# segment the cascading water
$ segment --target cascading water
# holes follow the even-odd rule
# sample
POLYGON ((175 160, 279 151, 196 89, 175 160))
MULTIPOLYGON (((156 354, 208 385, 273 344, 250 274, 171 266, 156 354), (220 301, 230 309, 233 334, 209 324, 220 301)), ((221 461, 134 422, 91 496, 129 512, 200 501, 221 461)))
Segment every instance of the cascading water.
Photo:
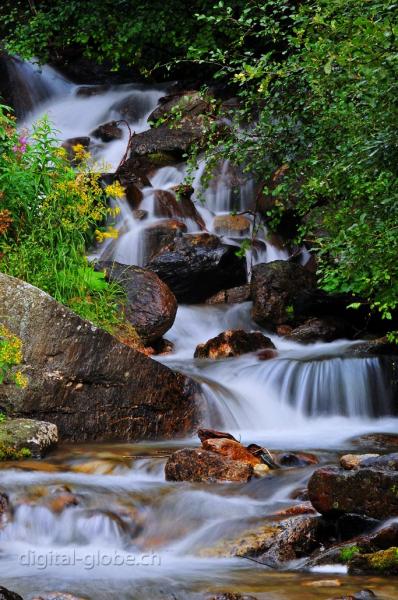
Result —
MULTIPOLYGON (((5 518, 0 533, 0 573, 2 584, 30 598, 53 589, 97 600, 168 599, 203 598, 204 592, 221 589, 250 590, 259 598, 294 599, 319 598, 319 589, 301 588, 302 574, 272 573, 245 560, 209 557, 205 549, 294 503, 292 492, 305 486, 313 467, 285 470, 283 476, 273 476, 240 485, 171 484, 164 481, 165 458, 173 449, 198 443, 193 439, 167 443, 61 447, 44 462, 24 462, 0 470, 0 486, 8 492, 14 511, 5 518)), ((180 306, 174 326, 166 335, 174 344, 174 352, 158 360, 199 380, 207 400, 203 416, 208 426, 226 429, 241 439, 266 445, 274 450, 315 449, 321 464, 334 460, 336 449, 350 449, 349 437, 371 431, 396 431, 392 400, 378 359, 348 358, 349 341, 304 346, 272 336, 279 353, 276 358, 261 362, 255 354, 213 362, 193 360, 195 346, 229 328, 260 329, 250 320, 250 303, 228 306, 180 306)), ((17 67, 31 89, 38 91, 38 80, 47 88, 46 96, 36 95, 36 106, 20 127, 28 127, 45 112, 59 131, 60 140, 89 134, 99 125, 113 119, 127 118, 132 130, 139 133, 148 127, 147 119, 164 93, 164 88, 127 85, 85 91, 57 76, 55 89, 49 90, 48 82, 55 74, 45 69, 38 76, 22 63, 17 67), (120 108, 128 98, 133 109, 128 117, 120 108)), ((186 165, 162 168, 151 174, 139 208, 148 214, 142 222, 126 200, 115 201, 121 209, 117 224, 121 235, 116 242, 101 246, 96 255, 128 264, 145 265, 148 257, 147 236, 149 228, 166 220, 157 213, 157 192, 169 193, 185 179, 186 165)), ((193 201, 200 219, 179 215, 188 231, 214 230, 214 217, 235 210, 245 212, 252 206, 253 182, 241 178, 224 162, 208 187, 202 190, 203 161, 195 175, 193 201)), ((114 169, 123 157, 127 141, 127 128, 122 138, 105 145, 92 137, 90 149, 97 160, 114 169)), ((258 234, 261 249, 249 261, 258 262, 287 258, 287 252, 269 244, 265 234, 258 234)), ((240 235, 225 234, 233 244, 250 235, 250 231, 240 235)), ((384 598, 394 598, 386 582, 384 598)))

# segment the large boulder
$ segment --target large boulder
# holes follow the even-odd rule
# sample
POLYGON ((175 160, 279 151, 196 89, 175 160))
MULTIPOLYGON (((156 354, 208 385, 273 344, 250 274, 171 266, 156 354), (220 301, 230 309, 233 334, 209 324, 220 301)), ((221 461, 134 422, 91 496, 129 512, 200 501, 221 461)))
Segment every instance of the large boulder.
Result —
POLYGON ((147 268, 155 272, 170 288, 174 293, 178 301, 190 303, 196 303, 201 302, 223 289, 242 285, 246 283, 246 260, 236 255, 236 247, 221 243, 218 237, 208 234, 186 234, 177 238, 148 263, 147 268))
POLYGON ((127 303, 125 309, 125 315, 128 321, 133 325, 141 339, 146 343, 151 343, 162 337, 173 325, 177 309, 177 302, 174 295, 163 281, 154 273, 136 266, 128 266, 115 262, 105 261, 96 263, 96 269, 105 272, 106 279, 120 284, 127 294, 127 303))
POLYGON ((322 318, 313 318, 308 320, 304 323, 293 329, 287 336, 290 340, 306 344, 313 343, 319 341, 330 342, 345 337, 350 337, 351 333, 352 333, 351 328, 347 322, 336 317, 326 317, 322 318))
POLYGON ((9 590, 2 586, 0 586, 0 600, 23 600, 23 599, 20 595, 15 592, 9 590))
POLYGON ((252 314, 255 321, 261 325, 273 329, 277 326, 294 320, 294 303, 299 294, 304 290, 315 289, 316 282, 314 274, 308 271, 296 263, 278 260, 270 263, 262 263, 255 266, 253 270, 251 285, 251 293, 253 301, 253 307, 252 314))
POLYGON ((166 219, 162 220, 158 220, 146 227, 143 232, 144 238, 145 255, 149 261, 166 247, 174 241, 175 237, 187 231, 187 228, 184 222, 176 219, 166 219))
POLYGON ((44 455, 47 450, 57 443, 58 439, 57 427, 52 423, 27 419, 7 419, 0 423, 0 454, 1 458, 19 458, 31 456, 36 457, 40 457, 44 455))
POLYGON ((178 93, 165 96, 160 99, 158 107, 152 112, 148 119, 149 122, 155 123, 161 119, 167 121, 172 117, 173 113, 178 111, 184 121, 205 114, 209 109, 209 103, 197 90, 185 90, 178 93))
POLYGON ((253 352, 264 349, 275 349, 275 346, 271 340, 260 332, 246 332, 243 330, 228 330, 202 344, 199 344, 196 349, 194 355, 195 358, 208 358, 213 359, 235 357, 246 353, 253 352))
POLYGON ((358 470, 345 470, 333 467, 326 467, 316 470, 310 478, 308 486, 309 497, 314 507, 321 513, 325 515, 337 515, 343 513, 354 513, 377 519, 383 519, 398 516, 398 470, 388 470, 377 464, 378 459, 367 458, 362 464, 358 470), (371 467, 365 467, 364 463, 370 463, 371 467))
POLYGON ((81 318, 42 291, 19 280, 0 273, 0 322, 21 338, 23 345, 23 364, 21 369, 28 379, 28 385, 23 389, 10 384, 0 386, 0 405, 9 416, 43 419, 56 424, 61 438, 72 440, 128 440, 166 438, 187 434, 194 426, 196 414, 195 405, 196 384, 184 376, 172 371, 135 350, 120 343, 112 336, 81 318))
POLYGON ((186 448, 175 452, 169 457, 165 469, 166 480, 171 481, 214 482, 246 482, 251 479, 253 472, 253 467, 250 463, 233 460, 220 454, 202 449, 192 449, 186 448))
POLYGON ((157 158, 150 156, 160 154, 169 157, 168 163, 171 164, 181 161, 186 153, 193 144, 199 142, 202 136, 202 130, 198 128, 183 129, 179 128, 159 127, 161 128, 150 129, 141 133, 136 134, 132 138, 130 146, 130 158, 139 157, 157 158))

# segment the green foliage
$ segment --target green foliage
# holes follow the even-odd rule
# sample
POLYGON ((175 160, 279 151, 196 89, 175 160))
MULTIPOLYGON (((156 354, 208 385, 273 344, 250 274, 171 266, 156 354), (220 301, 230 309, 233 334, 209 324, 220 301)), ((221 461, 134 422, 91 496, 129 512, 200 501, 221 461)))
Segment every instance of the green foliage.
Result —
POLYGON ((340 558, 343 563, 350 561, 354 556, 361 552, 361 550, 358 546, 354 545, 351 546, 342 548, 340 551, 340 558))
POLYGON ((262 3, 250 2, 237 19, 228 3, 220 2, 211 12, 198 16, 201 22, 229 25, 235 36, 235 42, 231 48, 190 48, 190 54, 198 60, 210 60, 219 66, 217 76, 238 85, 241 107, 227 138, 221 146, 214 137, 209 139, 209 154, 226 157, 255 175, 263 185, 263 196, 271 207, 263 215, 272 226, 276 224, 286 208, 293 209, 302 220, 301 236, 318 256, 320 282, 326 290, 351 293, 389 320, 398 304, 398 190, 397 179, 398 147, 396 134, 398 123, 398 30, 395 3, 376 0, 363 1, 319 0, 297 4, 282 0, 270 0, 262 3))
POLYGON ((21 460, 32 457, 31 451, 27 448, 24 447, 19 450, 12 446, 0 442, 0 461, 5 460, 21 460))
MULTIPOLYGON (((4 383, 13 383, 20 387, 26 387, 27 383, 27 378, 19 371, 15 371, 15 367, 21 364, 22 360, 22 341, 5 327, 4 325, 0 324, 0 386, 4 383)), ((5 420, 5 415, 0 412, 0 423, 5 420)))
POLYGON ((70 166, 64 150, 59 147, 50 123, 45 119, 35 125, 30 137, 16 131, 14 120, 5 114, 4 107, 0 113, 0 179, 1 199, 0 222, 0 269, 4 272, 24 280, 46 291, 56 299, 72 308, 83 317, 110 330, 121 323, 120 306, 125 298, 122 290, 115 284, 107 284, 102 273, 96 273, 85 257, 86 247, 99 235, 103 238, 113 234, 97 230, 98 225, 104 223, 111 210, 107 204, 107 198, 100 185, 100 174, 93 172, 88 156, 80 146, 75 148, 76 156, 81 160, 75 169, 70 166))

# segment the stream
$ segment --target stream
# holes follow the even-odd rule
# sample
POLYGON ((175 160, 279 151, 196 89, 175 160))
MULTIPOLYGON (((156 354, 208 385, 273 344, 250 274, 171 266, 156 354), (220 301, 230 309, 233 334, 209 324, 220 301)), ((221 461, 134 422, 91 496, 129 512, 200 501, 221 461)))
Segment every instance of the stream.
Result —
MULTIPOLYGON (((61 445, 41 461, 28 460, 16 463, 0 463, 0 486, 6 490, 15 509, 0 531, 0 583, 28 599, 53 590, 64 591, 93 600, 178 599, 202 599, 207 592, 227 591, 251 593, 260 599, 290 600, 338 597, 368 587, 384 600, 398 598, 395 581, 376 577, 348 577, 343 566, 336 565, 310 572, 300 571, 299 563, 284 571, 275 571, 244 558, 219 558, 210 551, 221 541, 299 502, 297 490, 302 490, 315 467, 290 468, 244 484, 202 484, 165 482, 164 469, 166 458, 177 448, 199 446, 197 437, 169 442, 157 442, 61 445), (313 586, 321 581, 327 581, 324 587, 313 586)), ((320 464, 335 464, 340 455, 356 448, 354 438, 370 432, 398 432, 398 419, 393 417, 393 401, 378 358, 349 358, 344 355, 352 341, 301 345, 268 333, 250 320, 250 302, 232 305, 180 305, 174 325, 165 337, 175 345, 172 353, 154 358, 200 382, 203 393, 202 420, 206 426, 230 432, 240 441, 261 444, 273 451, 309 451, 316 455, 320 464), (278 357, 262 362, 253 354, 217 361, 193 360, 194 348, 226 329, 263 330, 277 346, 278 357)), ((81 95, 77 87, 47 66, 41 70, 28 63, 15 63, 15 76, 23 79, 35 109, 25 116, 20 129, 29 128, 36 119, 46 114, 59 132, 60 140, 87 135, 100 124, 122 117, 114 106, 130 95, 136 96, 137 119, 129 125, 137 133, 148 129, 147 119, 166 92, 168 86, 120 85, 92 95, 81 95)), ((113 201, 120 207, 117 226, 121 233, 117 240, 103 243, 92 255, 144 267, 147 255, 145 228, 162 219, 154 212, 155 190, 168 190, 184 181, 186 164, 173 167, 163 167, 151 176, 140 208, 149 212, 147 220, 137 220, 125 199, 113 201)), ((229 164, 222 165, 220 178, 206 189, 200 189, 204 166, 201 162, 194 178, 194 203, 208 231, 212 232, 214 215, 228 214, 230 208, 247 209, 253 193, 253 181, 242 181, 238 200, 228 183, 229 164)), ((105 144, 95 140, 90 148, 94 158, 110 171, 119 165, 128 140, 126 130, 122 139, 105 144)), ((261 232, 254 254, 248 253, 248 264, 289 258, 286 250, 269 242, 261 232)), ((196 221, 186 217, 187 232, 200 231, 196 221)), ((239 244, 239 238, 223 237, 230 243, 239 244)))

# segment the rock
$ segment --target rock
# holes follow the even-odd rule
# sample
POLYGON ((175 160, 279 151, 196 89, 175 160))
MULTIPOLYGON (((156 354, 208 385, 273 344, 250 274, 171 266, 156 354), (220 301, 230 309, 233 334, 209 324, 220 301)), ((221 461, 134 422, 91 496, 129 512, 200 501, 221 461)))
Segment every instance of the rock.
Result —
POLYGON ((263 477, 268 475, 270 470, 270 467, 264 463, 260 462, 262 463, 255 464, 253 467, 254 476, 259 477, 263 477))
POLYGON ((278 325, 280 326, 276 327, 276 332, 278 336, 285 337, 289 336, 292 333, 293 329, 294 328, 288 325, 278 325))
POLYGON ((398 435, 391 433, 369 433, 371 434, 366 434, 350 439, 351 444, 358 447, 371 450, 378 450, 382 451, 391 450, 398 450, 398 435))
POLYGON ((222 289, 246 284, 246 264, 245 260, 237 256, 235 246, 222 244, 218 237, 208 234, 186 234, 177 238, 149 262, 147 268, 155 272, 171 289, 179 302, 194 303, 202 302, 222 289))
POLYGON ((109 85, 103 84, 105 85, 95 85, 79 86, 77 90, 76 91, 76 96, 86 97, 88 98, 105 93, 110 90, 109 89, 109 85))
POLYGON ((216 482, 246 482, 250 480, 253 474, 253 468, 251 464, 244 463, 230 459, 215 453, 201 449, 183 449, 175 452, 170 456, 166 464, 165 470, 166 480, 171 481, 216 482))
POLYGON ((90 135, 97 138, 101 139, 101 140, 106 143, 123 138, 123 131, 121 127, 119 127, 117 121, 111 121, 99 126, 93 131, 92 131, 90 135))
POLYGON ((110 262, 99 262, 95 265, 96 270, 105 272, 107 280, 120 284, 126 293, 127 297, 127 303, 125 309, 125 315, 127 319, 133 326, 144 343, 150 343, 162 337, 173 325, 177 309, 177 303, 173 294, 155 273, 136 266, 128 266, 108 261, 110 262))
POLYGON ((223 438, 214 438, 205 440, 202 443, 202 447, 206 450, 219 454, 233 460, 253 465, 261 464, 261 460, 252 454, 240 443, 234 440, 223 438))
POLYGON ((125 191, 126 199, 130 207, 134 211, 139 208, 140 205, 143 198, 143 194, 142 189, 144 186, 136 182, 128 182, 125 186, 125 191))
POLYGON ((251 225, 251 221, 246 217, 242 215, 236 215, 231 214, 227 215, 220 215, 215 217, 213 222, 213 226, 214 230, 217 234, 232 235, 243 235, 247 234, 250 230, 251 225))
POLYGON ((209 103, 197 90, 190 90, 186 91, 182 91, 176 94, 166 96, 160 99, 159 105, 151 114, 147 120, 155 124, 160 119, 168 120, 177 109, 180 115, 181 114, 183 124, 189 119, 208 112, 209 108, 209 103))
POLYGON ((360 464, 360 467, 365 468, 372 468, 385 470, 392 471, 398 471, 398 453, 393 453, 380 456, 368 456, 363 459, 360 464))
POLYGON ((250 595, 237 593, 222 592, 215 595, 206 596, 206 600, 256 600, 255 596, 250 595))
POLYGON ((66 508, 73 506, 77 506, 79 503, 79 499, 74 495, 70 493, 66 492, 64 493, 58 494, 54 497, 49 499, 48 504, 51 511, 58 514, 62 513, 66 508))
POLYGON ((5 588, 5 587, 0 586, 0 600, 23 600, 23 598, 18 594, 5 588))
POLYGON ((323 579, 321 580, 312 581, 308 582, 304 582, 302 585, 306 587, 322 588, 327 587, 338 587, 342 586, 340 580, 336 579, 331 580, 329 579, 323 579))
POLYGON ((361 465, 362 461, 368 458, 372 458, 380 455, 374 454, 366 454, 360 455, 349 454, 343 455, 340 459, 340 464, 344 469, 349 470, 358 469, 361 465))
POLYGON ((19 280, 0 273, 0 322, 21 338, 23 345, 23 364, 21 369, 28 379, 27 388, 19 388, 12 385, 0 386, 0 404, 9 416, 46 419, 58 426, 60 438, 72 440, 127 440, 168 438, 186 434, 193 429, 196 419, 195 396, 199 389, 193 381, 148 358, 135 350, 120 343, 112 336, 79 317, 44 292, 19 280))
POLYGON ((266 349, 258 352, 257 356, 259 360, 263 361, 265 360, 269 360, 276 357, 278 355, 277 354, 276 350, 270 349, 266 349))
POLYGON ((371 356, 389 356, 398 354, 398 348, 397 344, 392 343, 388 342, 387 337, 383 337, 377 339, 360 342, 348 348, 347 352, 350 356, 363 357, 365 358, 371 356))
POLYGON ((202 344, 199 344, 196 348, 194 355, 195 358, 208 358, 213 359, 235 357, 250 352, 254 352, 263 349, 269 348, 276 349, 273 343, 270 339, 259 332, 246 332, 243 330, 228 330, 202 344))
POLYGON ((216 431, 218 430, 204 428, 200 428, 197 432, 199 438, 202 443, 206 440, 211 439, 227 439, 235 441, 237 441, 232 435, 226 432, 216 431))
POLYGON ((355 593, 352 595, 347 595, 331 598, 327 600, 374 600, 378 598, 374 593, 373 591, 366 589, 355 593))
POLYGON ((350 326, 344 321, 335 317, 328 318, 313 318, 308 320, 303 324, 295 328, 290 333, 285 334, 290 340, 306 344, 313 343, 318 341, 329 342, 346 337, 350 337, 351 333, 350 326))
POLYGON ((41 457, 53 446, 58 442, 58 433, 56 425, 47 422, 28 419, 7 419, 0 423, 0 456, 7 447, 12 449, 11 455, 6 454, 3 458, 10 459, 14 458, 13 453, 15 453, 15 458, 30 457, 41 457))
POLYGON ((316 284, 314 275, 295 263, 284 261, 273 261, 275 262, 258 264, 253 269, 251 285, 251 294, 253 301, 252 315, 254 320, 262 326, 274 328, 278 325, 285 324, 294 318, 293 305, 299 293, 307 289, 313 289, 316 284))
POLYGON ((145 241, 145 249, 148 262, 153 259, 157 254, 174 241, 175 237, 187 231, 186 225, 181 221, 174 219, 168 219, 166 220, 158 221, 146 227, 144 231, 145 241))
POLYGON ((250 284, 245 285, 221 291, 206 300, 206 304, 226 304, 241 303, 250 300, 250 284))
POLYGON ((313 454, 301 452, 296 453, 290 453, 276 454, 275 457, 276 460, 279 465, 285 467, 302 467, 319 463, 318 458, 313 454))
POLYGON ((352 575, 362 575, 366 574, 388 576, 394 576, 398 575, 398 547, 392 547, 386 550, 382 550, 368 554, 356 554, 348 563, 348 572, 352 575))
POLYGON ((114 112, 120 119, 124 119, 130 123, 135 123, 145 117, 148 111, 148 97, 140 91, 134 91, 124 98, 115 102, 111 107, 109 112, 114 116, 114 112))
POLYGON ((289 516, 293 516, 305 514, 316 514, 316 510, 315 510, 310 502, 307 501, 300 504, 297 504, 287 508, 281 510, 276 513, 278 516, 282 516, 286 517, 289 516))
POLYGON ((184 155, 194 143, 200 143, 203 134, 201 128, 186 129, 162 127, 152 129, 133 135, 130 146, 131 150, 130 159, 137 157, 146 157, 152 161, 157 156, 154 156, 160 154, 167 159, 162 166, 176 164, 183 160, 184 155))
POLYGON ((308 483, 309 498, 313 505, 321 514, 328 515, 343 513, 355 513, 378 519, 383 519, 398 516, 398 495, 396 491, 398 487, 398 471, 386 471, 367 468, 361 468, 357 470, 349 471, 331 467, 326 467, 315 470, 308 483))
POLYGON ((193 220, 202 231, 205 227, 205 224, 202 218, 196 209, 195 206, 190 198, 186 196, 179 198, 171 191, 167 190, 155 190, 154 195, 154 210, 155 216, 167 218, 180 218, 193 220))
POLYGON ((136 209, 137 210, 133 210, 133 215, 134 219, 139 220, 145 220, 148 216, 148 211, 144 210, 136 209))

